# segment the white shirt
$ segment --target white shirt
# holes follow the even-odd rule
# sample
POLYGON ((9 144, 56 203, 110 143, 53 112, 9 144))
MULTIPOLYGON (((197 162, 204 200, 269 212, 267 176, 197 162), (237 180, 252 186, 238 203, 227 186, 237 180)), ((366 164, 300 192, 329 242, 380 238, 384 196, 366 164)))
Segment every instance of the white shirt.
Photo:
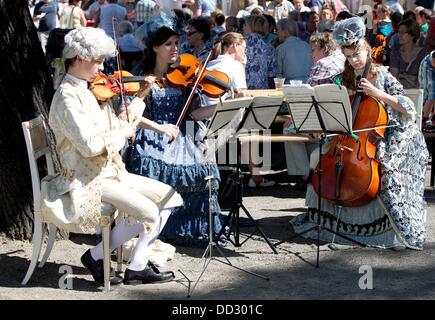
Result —
MULTIPOLYGON (((226 55, 219 55, 216 59, 210 62, 207 66, 207 70, 214 70, 218 71, 223 72, 229 77, 229 86, 233 88, 245 89, 247 88, 245 72, 245 68, 241 63, 226 55)), ((217 104, 218 99, 214 98, 206 97, 204 99, 204 105, 210 105, 217 104)), ((222 98, 224 101, 228 94, 225 94, 222 98)))

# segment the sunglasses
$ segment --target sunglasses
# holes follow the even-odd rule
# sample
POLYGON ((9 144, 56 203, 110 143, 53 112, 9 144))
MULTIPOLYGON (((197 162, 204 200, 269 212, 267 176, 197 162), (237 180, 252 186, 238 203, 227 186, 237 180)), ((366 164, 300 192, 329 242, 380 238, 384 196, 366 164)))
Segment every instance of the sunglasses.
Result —
POLYGON ((196 33, 198 32, 196 31, 188 31, 190 32, 186 32, 187 37, 188 36, 191 36, 196 33))

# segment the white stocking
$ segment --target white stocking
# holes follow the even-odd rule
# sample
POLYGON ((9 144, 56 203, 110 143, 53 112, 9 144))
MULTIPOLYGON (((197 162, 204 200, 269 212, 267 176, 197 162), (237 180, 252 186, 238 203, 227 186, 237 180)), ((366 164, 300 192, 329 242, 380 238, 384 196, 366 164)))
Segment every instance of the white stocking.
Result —
MULTIPOLYGON (((110 252, 111 252, 122 244, 136 236, 144 231, 144 227, 142 223, 132 224, 126 224, 125 220, 121 219, 112 230, 110 236, 110 252)), ((91 249, 91 255, 94 260, 98 260, 103 258, 102 245, 102 241, 98 245, 91 249)))
POLYGON ((150 234, 145 234, 145 232, 141 232, 135 248, 134 255, 130 264, 128 268, 133 271, 139 271, 143 270, 147 266, 148 260, 148 255, 150 250, 150 246, 157 238, 167 221, 171 213, 171 209, 165 209, 160 211, 160 221, 155 226, 150 234))

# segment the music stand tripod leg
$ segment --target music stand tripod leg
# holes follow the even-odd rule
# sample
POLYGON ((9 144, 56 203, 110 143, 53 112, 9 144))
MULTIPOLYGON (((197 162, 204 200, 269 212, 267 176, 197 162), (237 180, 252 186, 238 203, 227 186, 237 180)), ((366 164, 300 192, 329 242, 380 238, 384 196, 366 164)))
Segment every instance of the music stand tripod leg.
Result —
MULTIPOLYGON (((279 254, 278 253, 275 247, 270 241, 259 226, 258 224, 249 212, 245 206, 241 202, 241 207, 249 219, 251 220, 255 227, 257 232, 260 233, 260 234, 275 254, 279 254)), ((248 238, 243 241, 241 245, 245 242, 250 238, 251 238, 255 231, 253 232, 248 238)))
POLYGON ((217 238, 218 240, 224 234, 226 226, 228 221, 230 221, 228 235, 225 235, 228 241, 230 241, 234 246, 239 247, 243 245, 246 241, 250 239, 255 232, 259 233, 270 247, 275 254, 278 254, 277 250, 264 233, 260 228, 255 220, 244 205, 243 202, 243 175, 241 171, 241 145, 240 140, 236 137, 237 148, 235 176, 234 182, 236 185, 235 195, 236 199, 234 204, 226 219, 224 224, 220 232, 218 233, 217 238), (256 230, 242 242, 240 242, 240 209, 242 209, 250 220, 254 225, 256 230), (232 232, 234 236, 234 241, 231 240, 231 236, 232 232), (233 228, 235 229, 233 232, 233 228))
POLYGON ((236 269, 263 279, 266 280, 270 280, 269 278, 253 272, 243 269, 232 264, 224 254, 219 245, 215 242, 214 235, 214 217, 213 219, 214 206, 212 198, 212 182, 214 178, 211 174, 210 160, 208 163, 208 175, 205 180, 208 180, 209 196, 209 242, 205 251, 202 258, 205 258, 202 271, 191 289, 189 288, 187 298, 191 297, 192 294, 204 273, 210 262, 214 260, 227 265, 236 269), (219 253, 224 257, 226 261, 223 261, 213 256, 213 248, 216 248, 219 253))
POLYGON ((321 196, 320 198, 321 190, 322 165, 322 150, 325 137, 322 133, 319 140, 319 168, 317 172, 319 179, 319 189, 318 204, 317 225, 310 228, 300 233, 296 233, 291 237, 280 241, 274 244, 275 248, 281 244, 289 241, 313 230, 317 230, 317 250, 316 267, 319 268, 320 248, 320 233, 323 227, 321 224, 320 215, 322 203, 321 202, 321 196))

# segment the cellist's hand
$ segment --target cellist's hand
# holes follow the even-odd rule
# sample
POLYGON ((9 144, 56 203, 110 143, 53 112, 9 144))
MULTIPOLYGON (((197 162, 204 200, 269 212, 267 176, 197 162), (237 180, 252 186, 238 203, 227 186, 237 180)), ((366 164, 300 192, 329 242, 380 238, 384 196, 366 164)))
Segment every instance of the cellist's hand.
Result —
POLYGON ((379 98, 382 92, 373 85, 368 79, 364 78, 360 81, 359 85, 358 90, 362 92, 367 95, 371 96, 375 98, 379 98))
POLYGON ((287 118, 284 123, 283 126, 284 129, 288 129, 289 127, 293 125, 293 122, 291 118, 287 118))

